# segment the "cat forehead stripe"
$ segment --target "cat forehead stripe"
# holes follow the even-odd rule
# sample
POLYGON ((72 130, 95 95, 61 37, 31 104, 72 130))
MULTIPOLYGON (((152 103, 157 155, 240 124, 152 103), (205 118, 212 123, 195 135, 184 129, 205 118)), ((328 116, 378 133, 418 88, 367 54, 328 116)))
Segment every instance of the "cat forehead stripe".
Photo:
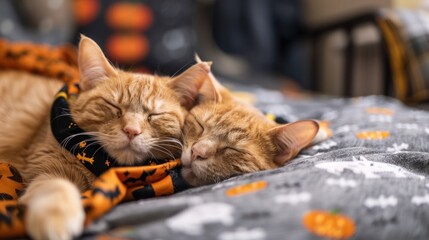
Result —
POLYGON ((161 112, 163 108, 166 104, 164 103, 166 102, 160 99, 156 99, 158 100, 154 101, 154 105, 153 108, 155 112, 156 113, 157 113, 161 112))

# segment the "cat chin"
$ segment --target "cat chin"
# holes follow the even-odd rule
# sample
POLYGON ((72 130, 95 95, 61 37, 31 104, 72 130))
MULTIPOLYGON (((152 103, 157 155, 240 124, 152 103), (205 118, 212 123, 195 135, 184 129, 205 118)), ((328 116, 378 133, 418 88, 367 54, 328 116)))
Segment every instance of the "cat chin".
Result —
POLYGON ((184 180, 191 186, 196 187, 204 185, 201 180, 199 180, 197 176, 195 174, 191 168, 192 167, 182 167, 181 172, 181 174, 184 180))
POLYGON ((190 185, 195 187, 200 186, 206 185, 213 184, 215 183, 214 179, 207 177, 208 172, 207 168, 211 168, 209 167, 211 166, 206 163, 193 161, 190 166, 187 166, 183 165, 181 170, 181 174, 185 181, 190 185))
POLYGON ((135 165, 143 163, 145 160, 149 158, 150 157, 146 154, 138 154, 133 151, 130 149, 114 150, 110 149, 106 149, 110 156, 111 156, 116 159, 117 162, 122 165, 135 165))

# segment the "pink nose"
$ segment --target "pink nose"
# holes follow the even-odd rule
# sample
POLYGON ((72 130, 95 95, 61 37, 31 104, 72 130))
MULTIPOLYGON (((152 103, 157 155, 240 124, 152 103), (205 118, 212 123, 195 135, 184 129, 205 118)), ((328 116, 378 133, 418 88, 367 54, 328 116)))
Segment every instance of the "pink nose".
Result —
POLYGON ((131 140, 135 138, 137 136, 141 134, 141 130, 137 127, 133 126, 127 126, 123 128, 123 132, 128 136, 129 140, 131 140))
POLYGON ((191 151, 192 160, 204 160, 208 158, 209 156, 209 145, 204 142, 198 142, 192 146, 191 151))

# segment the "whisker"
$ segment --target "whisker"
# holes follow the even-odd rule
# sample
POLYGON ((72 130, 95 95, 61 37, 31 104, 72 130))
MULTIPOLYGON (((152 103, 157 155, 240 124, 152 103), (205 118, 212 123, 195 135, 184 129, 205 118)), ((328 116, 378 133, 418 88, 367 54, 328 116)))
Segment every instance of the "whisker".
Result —
MULTIPOLYGON (((166 138, 160 138, 152 139, 148 141, 146 141, 152 145, 156 144, 157 146, 162 147, 165 149, 164 147, 169 147, 177 149, 181 151, 183 151, 184 147, 182 143, 177 139, 168 137, 164 137, 166 138)), ((169 151, 170 150, 166 149, 167 150, 169 151)))
MULTIPOLYGON (((102 145, 102 143, 98 141, 95 141, 91 143, 86 145, 83 151, 84 152, 85 152, 87 148, 93 145, 97 144, 102 145)), ((89 139, 88 141, 90 141, 89 139)))
POLYGON ((70 140, 75 137, 83 135, 92 135, 91 132, 83 132, 85 133, 80 133, 74 134, 70 136, 69 136, 63 140, 63 141, 59 144, 63 146, 67 145, 70 140), (65 143, 67 144, 64 144, 65 143))
POLYGON ((70 150, 72 152, 74 152, 76 148, 77 148, 80 143, 76 143, 75 146, 74 144, 70 150))
POLYGON ((97 149, 94 153, 93 155, 95 155, 100 149, 104 149, 104 146, 106 145, 100 145, 99 149, 98 147, 97 149))
MULTIPOLYGON (((74 134, 70 136, 67 137, 60 142, 60 144, 62 147, 62 154, 66 154, 67 150, 67 149, 64 147, 68 145, 71 140, 75 137, 85 135, 93 136, 93 137, 89 139, 91 139, 97 136, 94 135, 99 133, 96 132, 83 132, 85 133, 80 133, 74 134)), ((70 150, 73 152, 76 148, 79 143, 80 145, 80 142, 72 146, 70 150)))
POLYGON ((164 140, 154 140, 156 141, 151 141, 147 143, 154 144, 152 143, 161 144, 167 143, 176 144, 182 147, 183 147, 183 144, 182 143, 178 141, 164 140))
POLYGON ((72 114, 68 113, 63 113, 65 114, 61 114, 55 117, 54 120, 55 120, 62 117, 68 116, 72 116, 72 114))
POLYGON ((177 143, 179 145, 183 147, 183 145, 178 139, 166 137, 164 138, 156 138, 148 140, 146 141, 152 143, 154 142, 158 143, 167 142, 177 143))
POLYGON ((155 156, 150 149, 148 152, 151 156, 151 159, 157 163, 158 164, 157 160, 155 156))
POLYGON ((161 146, 153 146, 153 150, 154 149, 169 156, 170 157, 172 158, 170 159, 175 159, 174 155, 167 149, 161 146))
POLYGON ((184 150, 182 149, 184 148, 176 145, 166 144, 165 143, 161 145, 164 147, 169 147, 180 150, 184 150))

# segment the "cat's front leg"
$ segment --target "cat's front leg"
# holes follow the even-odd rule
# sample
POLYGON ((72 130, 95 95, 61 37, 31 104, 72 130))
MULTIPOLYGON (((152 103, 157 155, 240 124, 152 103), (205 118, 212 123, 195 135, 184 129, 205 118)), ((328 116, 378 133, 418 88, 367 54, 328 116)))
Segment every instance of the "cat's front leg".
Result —
POLYGON ((70 239, 81 234, 83 229, 84 218, 85 216, 78 188, 71 182, 63 178, 48 176, 40 176, 30 182, 25 193, 18 201, 27 206, 27 210, 25 218, 25 223, 28 234, 34 239, 55 239, 62 240, 70 239))

